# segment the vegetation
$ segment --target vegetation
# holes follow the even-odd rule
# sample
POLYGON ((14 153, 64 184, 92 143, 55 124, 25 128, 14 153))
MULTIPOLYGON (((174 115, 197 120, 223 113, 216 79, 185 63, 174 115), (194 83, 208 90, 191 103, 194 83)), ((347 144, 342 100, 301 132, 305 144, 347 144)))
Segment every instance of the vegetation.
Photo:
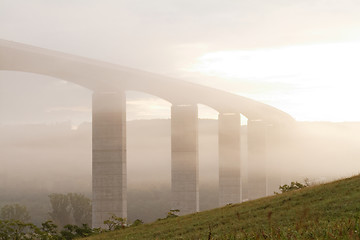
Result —
POLYGON ((11 240, 15 239, 20 240, 34 239, 39 240, 70 240, 76 238, 89 236, 102 231, 108 231, 101 229, 91 229, 87 223, 91 223, 91 206, 90 199, 81 194, 75 193, 71 193, 67 194, 50 194, 49 197, 52 209, 52 211, 48 214, 57 222, 47 221, 37 225, 28 222, 30 219, 30 215, 25 206, 18 204, 8 204, 3 206, 0 210, 0 240, 11 240), (57 223, 59 224, 61 229, 58 229, 57 223), (74 222, 74 225, 69 224, 74 222))
MULTIPOLYGON (((310 186, 309 182, 307 181, 309 180, 305 180, 305 184, 302 184, 298 182, 291 182, 291 184, 289 185, 286 184, 282 186, 279 186, 279 189, 281 192, 282 193, 288 192, 300 189, 310 186)), ((279 194, 280 193, 274 192, 275 194, 279 194)))
POLYGON ((3 206, 0 210, 0 219, 3 220, 17 220, 25 222, 30 220, 30 216, 27 210, 26 206, 18 205, 20 204, 10 204, 3 206))
POLYGON ((110 219, 104 221, 104 223, 107 227, 108 230, 111 231, 122 229, 126 227, 126 219, 119 217, 115 216, 117 215, 112 215, 110 218, 110 219))
POLYGON ((64 226, 72 223, 75 225, 80 226, 83 224, 91 225, 91 203, 90 199, 86 197, 82 194, 74 193, 62 194, 58 193, 54 193, 49 195, 52 210, 49 214, 54 222, 60 226, 64 226))
POLYGON ((137 226, 144 224, 144 222, 140 219, 136 219, 131 226, 134 226, 132 227, 137 226))
POLYGON ((131 227, 86 238, 88 240, 127 239, 360 239, 360 175, 350 178, 323 185, 307 187, 299 190, 286 191, 282 194, 240 204, 232 204, 221 208, 180 217, 171 217, 159 220, 154 223, 131 227))
MULTIPOLYGON (((145 223, 149 223, 155 221, 159 218, 163 218, 166 215, 170 208, 170 196, 171 192, 168 185, 162 185, 158 186, 154 185, 147 185, 143 187, 128 188, 128 214, 127 218, 128 222, 133 222, 137 219, 142 219, 145 223)), ((38 226, 43 222, 49 219, 49 213, 53 211, 51 204, 49 204, 49 195, 53 193, 48 190, 38 190, 31 188, 34 186, 26 185, 26 189, 23 189, 24 185, 19 186, 21 187, 7 188, 5 189, 0 186, 0 207, 11 204, 15 202, 26 206, 30 216, 31 216, 31 222, 38 226)), ((214 186, 202 185, 200 193, 201 201, 201 210, 211 209, 217 207, 217 188, 214 186)), ((91 196, 91 192, 81 192, 88 198, 91 196)), ((65 224, 75 224, 75 222, 69 222, 65 224)), ((61 193, 67 194, 67 190, 61 193)), ((54 221, 52 217, 50 219, 54 221)))
POLYGON ((178 217, 180 213, 180 210, 178 209, 173 209, 169 211, 167 215, 167 219, 168 218, 178 217))
POLYGON ((91 200, 83 195, 84 194, 74 193, 70 193, 67 195, 70 201, 71 210, 73 220, 75 225, 81 226, 82 224, 86 224, 91 225, 92 215, 92 211, 91 200))
MULTIPOLYGON (((77 238, 84 237, 88 237, 99 233, 106 232, 123 229, 127 227, 126 219, 120 218, 114 215, 103 223, 108 227, 106 228, 91 228, 86 224, 82 224, 82 226, 73 225, 69 224, 64 226, 61 231, 57 228, 59 227, 51 221, 47 221, 41 224, 41 227, 37 227, 37 226, 31 223, 25 223, 19 220, 0 220, 0 240, 67 240, 71 240, 77 238)), ((143 224, 142 220, 137 219, 131 226, 138 226, 143 224)))
MULTIPOLYGON (((104 222, 106 229, 91 229, 88 224, 76 225, 67 224, 60 231, 56 224, 51 221, 46 221, 39 226, 19 220, 12 219, 0 220, 0 240, 18 239, 23 240, 31 239, 48 240, 70 240, 83 237, 88 240, 127 239, 267 239, 360 239, 360 205, 358 200, 360 196, 360 175, 354 177, 318 186, 310 186, 294 182, 289 185, 283 185, 278 188, 284 193, 273 196, 240 204, 231 204, 219 209, 178 217, 179 210, 170 210, 165 218, 160 219, 153 223, 144 225, 142 221, 137 219, 133 224, 127 225, 125 219, 114 216, 104 222)), ((59 209, 67 205, 72 206, 70 198, 84 200, 80 195, 72 194, 63 195, 53 195, 59 209)), ((23 213, 11 215, 28 218, 27 209, 23 206, 15 204, 2 207, 4 214, 19 212, 23 213), (13 209, 20 209, 18 212, 13 209)), ((67 207, 73 218, 74 210, 67 207)))
POLYGON ((85 224, 81 227, 74 225, 66 225, 63 230, 59 232, 56 225, 53 222, 49 221, 42 223, 41 227, 37 227, 37 226, 31 223, 25 223, 21 221, 17 220, 0 220, 0 240, 70 240, 81 237, 86 237, 100 232, 100 229, 92 229, 87 225, 85 224))

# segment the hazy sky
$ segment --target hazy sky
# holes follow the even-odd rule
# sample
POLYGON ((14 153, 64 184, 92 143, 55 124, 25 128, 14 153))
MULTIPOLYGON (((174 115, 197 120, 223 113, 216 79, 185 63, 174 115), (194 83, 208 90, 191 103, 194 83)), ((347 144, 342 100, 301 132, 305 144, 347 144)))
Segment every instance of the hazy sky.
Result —
MULTIPOLYGON (((0 38, 106 61, 126 66, 158 73, 229 91, 264 102, 291 114, 296 120, 317 121, 360 121, 360 112, 357 105, 360 101, 359 87, 360 83, 360 0, 354 0, 185 0, 93 0, 0 0, 0 38)), ((90 92, 78 86, 56 79, 32 74, 1 71, 0 76, 0 123, 39 122, 52 122, 70 120, 76 123, 91 120, 90 92)), ((155 97, 139 93, 128 93, 128 119, 170 117, 169 103, 155 97)), ((200 117, 215 117, 216 113, 205 107, 200 108, 200 117)))

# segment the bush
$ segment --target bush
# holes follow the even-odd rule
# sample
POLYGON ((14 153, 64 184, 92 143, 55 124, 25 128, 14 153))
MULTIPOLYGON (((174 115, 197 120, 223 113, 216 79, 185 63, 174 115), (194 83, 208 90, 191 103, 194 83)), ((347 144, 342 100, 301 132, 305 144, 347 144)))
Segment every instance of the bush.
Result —
POLYGON ((181 211, 177 209, 173 209, 169 211, 166 218, 169 218, 178 217, 178 216, 180 212, 181 211))
MULTIPOLYGON (((307 180, 305 180, 305 184, 302 184, 298 182, 291 182, 291 184, 289 185, 286 184, 282 186, 279 186, 279 189, 281 192, 282 193, 288 192, 304 188, 309 186, 309 184, 307 180)), ((280 193, 274 192, 275 194, 279 194, 280 193)))
POLYGON ((142 220, 138 219, 136 219, 131 226, 138 226, 144 224, 144 222, 142 220))
POLYGON ((109 220, 104 221, 104 224, 108 226, 108 230, 111 231, 122 229, 126 227, 126 220, 125 218, 117 217, 116 215, 112 215, 109 220))

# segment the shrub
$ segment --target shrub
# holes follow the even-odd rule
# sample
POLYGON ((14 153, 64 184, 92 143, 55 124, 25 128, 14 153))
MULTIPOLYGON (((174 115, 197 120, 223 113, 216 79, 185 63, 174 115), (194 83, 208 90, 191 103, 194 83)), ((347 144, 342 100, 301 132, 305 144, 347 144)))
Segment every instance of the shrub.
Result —
MULTIPOLYGON (((288 192, 304 188, 309 186, 309 184, 306 180, 304 184, 297 182, 291 182, 291 184, 290 185, 284 184, 286 185, 279 186, 279 189, 281 192, 282 193, 288 192)), ((279 193, 275 192, 273 193, 277 194, 279 193)))

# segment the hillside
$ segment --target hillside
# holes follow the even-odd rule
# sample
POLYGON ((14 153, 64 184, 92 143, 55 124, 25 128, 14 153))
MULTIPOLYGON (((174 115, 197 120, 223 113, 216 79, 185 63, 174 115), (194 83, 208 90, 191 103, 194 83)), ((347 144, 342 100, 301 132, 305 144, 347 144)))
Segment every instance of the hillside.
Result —
POLYGON ((235 204, 216 209, 180 217, 159 220, 151 224, 128 228, 120 231, 107 233, 87 238, 88 240, 127 239, 336 239, 360 239, 360 228, 359 224, 360 210, 360 176, 353 177, 321 185, 311 187, 240 204, 235 204))

